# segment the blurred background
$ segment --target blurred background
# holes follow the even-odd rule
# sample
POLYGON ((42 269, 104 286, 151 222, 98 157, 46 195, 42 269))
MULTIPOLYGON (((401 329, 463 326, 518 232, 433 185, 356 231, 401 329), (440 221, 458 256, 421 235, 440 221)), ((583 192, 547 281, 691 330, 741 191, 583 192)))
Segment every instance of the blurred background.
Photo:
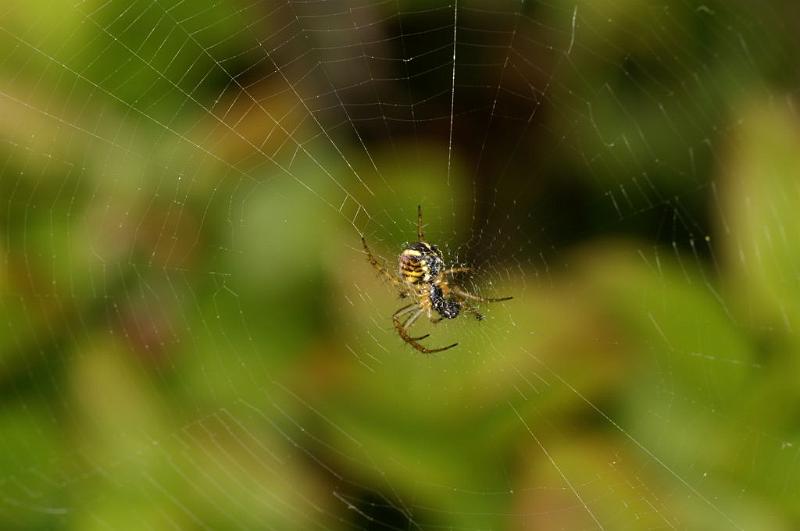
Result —
POLYGON ((795 2, 582 0, 569 2, 471 0, 101 1, 57 2, 6 0, 0 14, 0 529, 798 529, 800 522, 800 154, 798 7, 795 2), (482 306, 483 322, 465 316, 432 327, 424 317, 415 328, 432 348, 458 341, 458 348, 427 357, 404 344, 392 327, 391 314, 404 303, 368 263, 359 243, 362 234, 391 271, 404 243, 416 240, 416 205, 422 205, 427 239, 441 247, 448 263, 472 268, 458 283, 481 296, 515 296, 512 302, 482 306))

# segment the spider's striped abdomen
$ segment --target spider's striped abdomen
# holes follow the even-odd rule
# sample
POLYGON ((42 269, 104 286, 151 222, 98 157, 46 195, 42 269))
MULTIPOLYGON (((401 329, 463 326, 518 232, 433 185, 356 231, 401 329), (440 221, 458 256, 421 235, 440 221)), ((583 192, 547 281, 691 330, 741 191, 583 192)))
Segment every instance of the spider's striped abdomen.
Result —
POLYGON ((430 283, 434 281, 438 276, 442 268, 443 262, 441 258, 431 246, 424 242, 419 242, 412 244, 402 251, 399 257, 399 272, 404 282, 409 284, 430 283))

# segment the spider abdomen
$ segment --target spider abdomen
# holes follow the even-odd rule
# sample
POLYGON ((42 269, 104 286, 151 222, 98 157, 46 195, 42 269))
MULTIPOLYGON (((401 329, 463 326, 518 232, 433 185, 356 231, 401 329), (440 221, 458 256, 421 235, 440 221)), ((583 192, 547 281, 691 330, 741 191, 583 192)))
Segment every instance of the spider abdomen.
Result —
POLYGON ((443 261, 434 248, 423 242, 418 242, 408 246, 400 255, 398 260, 399 264, 399 272, 404 282, 409 284, 430 283, 437 279, 443 266, 443 261))

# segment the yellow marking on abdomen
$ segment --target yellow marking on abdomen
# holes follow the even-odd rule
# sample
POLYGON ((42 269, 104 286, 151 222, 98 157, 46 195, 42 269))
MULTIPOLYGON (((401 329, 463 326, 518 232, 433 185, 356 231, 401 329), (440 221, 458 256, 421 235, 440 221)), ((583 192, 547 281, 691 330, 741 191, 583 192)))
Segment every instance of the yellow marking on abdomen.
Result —
POLYGON ((413 256, 417 257, 422 256, 422 253, 416 250, 412 249, 406 249, 401 253, 402 255, 413 256))

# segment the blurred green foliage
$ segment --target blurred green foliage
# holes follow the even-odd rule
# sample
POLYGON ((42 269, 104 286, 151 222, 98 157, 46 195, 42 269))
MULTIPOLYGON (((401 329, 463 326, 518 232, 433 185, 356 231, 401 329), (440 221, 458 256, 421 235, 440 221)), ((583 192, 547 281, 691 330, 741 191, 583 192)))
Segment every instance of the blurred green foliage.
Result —
POLYGON ((217 529, 577 529, 586 528, 793 529, 800 526, 799 382, 800 270, 800 162, 794 5, 776 0, 757 10, 744 3, 635 2, 517 3, 460 2, 456 94, 451 94, 452 5, 425 1, 391 3, 13 2, 0 8, 0 313, 0 529, 208 528, 217 529), (417 354, 397 338, 389 317, 401 304, 360 253, 359 230, 388 262, 415 236, 415 207, 424 203, 428 238, 477 270, 466 286, 481 292, 515 295, 514 301, 489 308, 484 323, 463 318, 430 328, 432 345, 460 342, 458 349, 431 358, 417 354), (411 119, 392 121, 397 93, 416 101, 411 119), (386 67, 374 49, 407 57, 386 67))

